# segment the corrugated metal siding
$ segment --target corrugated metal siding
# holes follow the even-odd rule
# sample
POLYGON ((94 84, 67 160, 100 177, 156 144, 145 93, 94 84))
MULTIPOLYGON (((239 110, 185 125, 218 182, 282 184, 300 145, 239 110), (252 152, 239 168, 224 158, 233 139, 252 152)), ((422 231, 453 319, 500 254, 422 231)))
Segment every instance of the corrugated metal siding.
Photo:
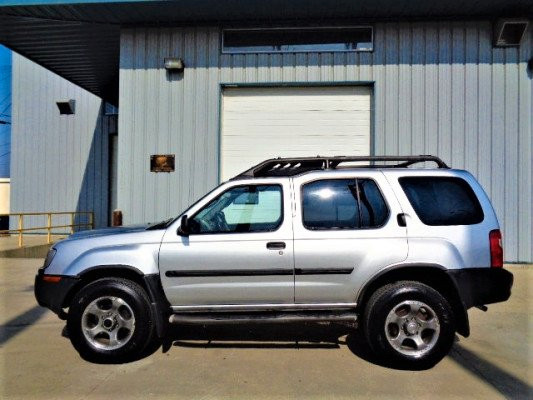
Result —
POLYGON ((506 259, 510 261, 532 261, 532 154, 531 150, 533 90, 531 73, 526 70, 527 60, 533 56, 533 42, 531 28, 520 48, 493 49, 491 43, 491 23, 471 22, 391 23, 375 24, 374 53, 323 53, 222 55, 220 51, 220 30, 216 27, 162 29, 152 28, 126 29, 121 34, 119 144, 120 167, 118 202, 127 223, 150 221, 177 214, 193 201, 218 183, 219 153, 220 83, 264 84, 269 83, 374 82, 374 100, 373 142, 375 154, 437 154, 455 168, 467 168, 480 180, 493 202, 504 231, 506 259), (176 172, 168 174, 150 174, 148 167, 149 154, 176 153, 176 172), (183 75, 169 76, 162 66, 164 57, 182 57, 187 65, 183 75))
MULTIPOLYGON (((76 211, 95 211, 95 226, 107 226, 107 215, 108 132, 113 129, 116 133, 116 122, 102 114, 102 103, 101 99, 27 59, 14 53, 13 60, 13 92, 11 180, 11 212, 76 211), (55 101, 76 99, 75 115, 60 115, 55 101)), ((27 218, 26 227, 36 226, 46 222, 45 218, 27 218)), ((54 217, 53 223, 65 222, 70 223, 68 218, 54 217)), ((15 222, 12 218, 12 229, 15 222)))

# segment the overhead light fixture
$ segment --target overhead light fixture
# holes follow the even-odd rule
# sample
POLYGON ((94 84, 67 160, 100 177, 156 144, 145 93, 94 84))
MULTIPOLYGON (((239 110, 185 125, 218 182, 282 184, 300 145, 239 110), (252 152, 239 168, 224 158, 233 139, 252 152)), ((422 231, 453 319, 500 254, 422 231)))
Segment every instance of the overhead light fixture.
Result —
POLYGON ((164 67, 167 71, 172 72, 183 72, 185 65, 183 59, 179 58, 165 58, 164 61, 164 67))
POLYGON ((75 103, 76 103, 74 99, 70 99, 70 100, 56 102, 60 115, 70 115, 75 114, 75 103))
POLYGON ((518 47, 527 29, 529 21, 527 19, 511 18, 504 19, 501 19, 497 21, 494 27, 494 47, 518 47))

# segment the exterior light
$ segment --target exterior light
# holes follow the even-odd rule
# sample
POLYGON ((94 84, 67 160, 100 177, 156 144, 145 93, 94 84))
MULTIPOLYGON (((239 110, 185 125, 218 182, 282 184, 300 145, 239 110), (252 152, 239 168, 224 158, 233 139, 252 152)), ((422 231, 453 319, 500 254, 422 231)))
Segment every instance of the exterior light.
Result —
POLYGON ((183 72, 185 65, 183 59, 179 58, 165 58, 164 61, 164 66, 167 71, 172 72, 183 72))
POLYGON ((57 105, 59 110, 60 115, 70 115, 75 114, 75 100, 71 99, 69 100, 56 102, 57 105))

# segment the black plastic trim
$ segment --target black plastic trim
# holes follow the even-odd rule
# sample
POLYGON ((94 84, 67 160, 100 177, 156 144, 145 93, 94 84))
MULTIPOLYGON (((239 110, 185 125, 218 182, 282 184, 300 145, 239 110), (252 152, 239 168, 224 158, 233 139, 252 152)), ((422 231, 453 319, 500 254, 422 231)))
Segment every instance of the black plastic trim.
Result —
POLYGON ((253 276, 286 275, 293 275, 294 273, 293 269, 280 269, 252 269, 248 270, 242 269, 214 270, 174 270, 166 271, 165 276, 168 277, 213 277, 236 276, 253 276))
POLYGON ((292 176, 311 171, 330 169, 337 169, 341 163, 357 161, 355 162, 368 161, 370 165, 363 165, 352 168, 405 168, 413 164, 421 162, 435 162, 439 168, 447 169, 449 168, 439 157, 428 155, 420 155, 418 156, 360 156, 310 157, 282 158, 269 159, 262 162, 234 177, 232 180, 255 177, 292 176), (388 162, 398 162, 394 165, 377 165, 373 163, 377 161, 388 162), (283 168, 276 166, 283 165, 283 168))
POLYGON ((148 290, 148 294, 150 298, 152 311, 155 321, 157 337, 162 338, 166 336, 168 331, 168 322, 171 312, 171 306, 164 294, 164 293, 159 274, 151 274, 142 276, 148 290))
POLYGON ((103 264, 105 265, 97 265, 83 270, 79 275, 80 279, 81 278, 89 273, 91 273, 97 270, 123 269, 126 269, 136 273, 141 276, 145 276, 143 272, 137 268, 129 265, 121 264, 107 264, 109 265, 103 264))
POLYGON ((44 269, 40 268, 35 278, 34 292, 36 300, 40 306, 45 307, 57 314, 61 319, 65 319, 66 317, 62 307, 66 297, 72 288, 79 283, 80 278, 75 276, 55 275, 48 275, 51 276, 59 276, 62 278, 57 282, 48 282, 43 280, 44 275, 44 269))
POLYGON ((295 275, 320 275, 341 274, 345 274, 347 275, 353 272, 354 268, 295 268, 295 275))
POLYGON ((447 273, 456 285, 462 302, 466 309, 477 306, 501 302, 508 300, 511 294, 511 290, 513 283, 513 277, 512 273, 502 268, 473 268, 469 269, 448 270, 447 273))
POLYGON ((238 269, 220 270, 174 270, 166 271, 165 276, 174 278, 185 277, 214 277, 237 276, 266 276, 289 275, 314 275, 337 274, 351 274, 355 268, 297 268, 295 269, 262 269, 242 270, 238 269))

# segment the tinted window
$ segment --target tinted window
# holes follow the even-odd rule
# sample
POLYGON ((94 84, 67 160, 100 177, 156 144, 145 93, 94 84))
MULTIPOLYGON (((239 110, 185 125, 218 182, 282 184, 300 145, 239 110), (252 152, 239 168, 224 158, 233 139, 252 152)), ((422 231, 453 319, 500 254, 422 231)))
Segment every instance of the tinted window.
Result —
POLYGON ((325 180, 317 181, 304 185, 302 189, 302 205, 304 226, 309 229, 355 229, 381 226, 386 220, 388 216, 388 209, 376 185, 372 180, 360 179, 348 179, 342 180, 325 180))
POLYGON ((411 177, 407 178, 400 178, 399 181, 410 202, 421 221, 427 225, 465 225, 480 223, 484 218, 482 209, 477 198, 472 189, 467 182, 459 178, 437 177, 411 177))
POLYGON ((237 233, 271 231, 278 228, 282 220, 282 194, 281 187, 277 185, 251 185, 231 188, 217 197, 190 219, 191 233, 237 233))
POLYGON ((255 52, 289 52, 334 51, 372 51, 372 27, 353 27, 351 28, 332 28, 264 29, 228 29, 223 31, 223 51, 232 53, 255 52))
POLYGON ((386 221, 389 214, 387 206, 375 182, 371 180, 358 179, 361 214, 361 223, 362 227, 375 227, 383 225, 386 221))

